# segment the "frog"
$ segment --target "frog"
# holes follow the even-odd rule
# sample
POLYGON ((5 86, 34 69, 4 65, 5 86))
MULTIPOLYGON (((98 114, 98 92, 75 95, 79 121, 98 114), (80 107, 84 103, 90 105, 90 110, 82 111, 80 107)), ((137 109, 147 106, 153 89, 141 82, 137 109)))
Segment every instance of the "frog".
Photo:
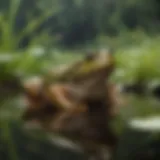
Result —
POLYGON ((111 117, 114 117, 114 113, 116 109, 114 107, 117 100, 117 96, 115 86, 109 80, 109 79, 115 68, 115 63, 114 59, 113 54, 106 50, 102 50, 97 52, 91 53, 85 56, 84 59, 75 62, 67 66, 64 66, 54 70, 51 75, 41 78, 40 77, 36 84, 36 81, 31 81, 27 83, 23 84, 24 89, 27 93, 30 103, 23 115, 23 120, 33 122, 40 123, 43 128, 47 131, 52 132, 63 133, 68 136, 77 140, 86 141, 81 145, 88 150, 92 148, 97 149, 94 145, 90 145, 86 147, 86 143, 91 144, 96 144, 98 147, 102 144, 115 146, 116 139, 112 133, 108 123, 111 117), (105 137, 110 137, 109 140, 105 137))
MULTIPOLYGON (((25 91, 26 92, 31 95, 33 95, 33 97, 37 95, 45 88, 46 93, 50 94, 53 97, 52 95, 55 89, 55 93, 59 93, 58 90, 60 91, 69 90, 73 97, 75 95, 81 99, 80 97, 91 96, 89 97, 95 98, 99 96, 104 89, 103 89, 107 79, 114 69, 114 64, 112 54, 107 50, 100 50, 102 51, 89 53, 81 60, 76 61, 72 64, 65 66, 61 65, 57 68, 48 72, 47 74, 42 76, 42 77, 37 78, 33 78, 30 80, 23 83, 23 87, 25 91), (62 88, 59 86, 63 86, 62 88)), ((55 94, 58 96, 59 94, 55 94)))
MULTIPOLYGON (((107 78, 111 75, 115 68, 115 67, 114 59, 111 51, 111 54, 110 51, 106 50, 100 50, 99 52, 95 52, 87 54, 83 59, 72 64, 61 70, 61 73, 58 69, 58 75, 56 72, 57 70, 52 74, 54 78, 58 81, 57 85, 63 83, 63 87, 66 83, 66 87, 69 89, 67 90, 73 93, 72 96, 77 95, 77 97, 86 97, 86 96, 94 98, 102 96, 106 83, 107 78), (56 79, 55 75, 57 75, 56 79)), ((47 76, 47 80, 51 80, 47 76)), ((52 82, 48 84, 52 84, 53 80, 52 82)), ((54 87, 55 85, 55 80, 54 82, 54 87)), ((53 87, 49 87, 50 89, 53 87)))
MULTIPOLYGON (((39 106, 43 104, 41 101, 45 99, 44 101, 48 101, 61 110, 71 110, 77 112, 85 112, 89 108, 85 105, 85 101, 89 100, 106 98, 106 95, 110 95, 106 92, 109 86, 105 85, 109 82, 106 82, 111 74, 115 68, 115 64, 113 56, 113 53, 108 50, 100 50, 100 51, 88 53, 83 59, 75 62, 74 63, 64 67, 59 66, 58 71, 56 68, 54 71, 47 73, 51 76, 44 76, 24 82, 23 85, 24 90, 28 99, 31 111, 32 113, 33 108, 38 110, 39 108, 34 106, 39 106), (63 68, 60 72, 59 68, 63 68), (76 107, 80 105, 82 107, 76 107)), ((112 99, 114 98, 109 98, 112 99)))

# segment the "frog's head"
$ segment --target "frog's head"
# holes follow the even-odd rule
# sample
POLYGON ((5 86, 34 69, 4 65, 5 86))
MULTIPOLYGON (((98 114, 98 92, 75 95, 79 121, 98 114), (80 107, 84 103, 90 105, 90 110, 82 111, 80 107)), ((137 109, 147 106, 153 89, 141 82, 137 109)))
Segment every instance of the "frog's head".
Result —
POLYGON ((66 65, 66 64, 61 65, 51 69, 47 74, 47 80, 45 80, 50 82, 48 83, 55 81, 61 81, 65 82, 78 80, 83 79, 84 79, 89 76, 90 78, 91 74, 93 78, 94 77, 100 74, 101 75, 103 74, 99 73, 104 71, 106 75, 106 77, 110 75, 113 72, 115 64, 114 63, 113 51, 108 49, 102 49, 99 51, 93 51, 87 52, 85 56, 80 60, 75 61, 72 63, 66 65))
POLYGON ((64 73, 66 79, 74 80, 74 79, 78 80, 82 78, 83 79, 84 79, 89 76, 94 77, 104 75, 108 78, 113 71, 115 66, 114 61, 113 53, 111 50, 107 50, 103 49, 102 50, 94 52, 91 52, 87 53, 83 60, 79 61, 76 63, 72 65, 66 73, 65 75, 64 73))
POLYGON ((101 49, 100 51, 92 52, 90 52, 85 56, 84 61, 82 67, 84 67, 84 70, 87 70, 88 68, 88 72, 91 72, 97 69, 105 68, 109 68, 109 67, 113 66, 114 63, 113 58, 113 52, 111 50, 101 49))

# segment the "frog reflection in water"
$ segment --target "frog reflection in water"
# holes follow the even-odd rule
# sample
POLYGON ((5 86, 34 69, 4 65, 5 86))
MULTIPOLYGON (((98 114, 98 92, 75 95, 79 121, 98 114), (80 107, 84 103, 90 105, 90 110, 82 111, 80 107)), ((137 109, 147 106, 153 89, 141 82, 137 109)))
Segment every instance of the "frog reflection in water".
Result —
POLYGON ((24 111, 23 119, 26 121, 30 121, 34 120, 40 124, 44 128, 48 131, 52 132, 56 132, 68 137, 69 138, 78 142, 86 152, 90 155, 95 155, 95 158, 99 159, 103 159, 101 153, 98 151, 101 150, 102 146, 107 146, 112 151, 116 148, 117 139, 112 130, 110 126, 110 122, 112 118, 116 115, 115 110, 117 113, 118 109, 117 106, 119 102, 119 96, 115 86, 109 82, 109 78, 115 67, 114 60, 112 55, 105 51, 101 51, 99 52, 88 56, 83 60, 73 64, 57 74, 54 71, 55 78, 58 83, 49 81, 45 79, 40 79, 39 83, 33 83, 33 81, 24 83, 24 87, 26 94, 27 99, 29 103, 25 112, 24 111))

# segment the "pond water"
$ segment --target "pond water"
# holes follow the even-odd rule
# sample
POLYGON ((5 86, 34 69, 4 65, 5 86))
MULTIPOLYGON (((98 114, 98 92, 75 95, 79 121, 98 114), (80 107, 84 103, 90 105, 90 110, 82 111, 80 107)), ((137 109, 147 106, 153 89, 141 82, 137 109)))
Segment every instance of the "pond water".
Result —
MULTIPOLYGON (((54 145, 46 134, 42 131, 38 130, 33 133, 27 132, 22 129, 22 122, 20 118, 23 111, 23 104, 20 98, 8 98, 1 104, 0 109, 0 158, 8 160, 36 160, 40 160, 53 159, 53 157, 60 160, 66 159, 76 159, 76 160, 84 158, 84 155, 78 152, 72 151, 70 149, 58 147, 54 145)), ((123 135, 127 124, 133 119, 153 116, 160 117, 160 101, 157 100, 151 97, 147 97, 131 95, 126 95, 126 99, 129 103, 120 110, 120 114, 114 122, 114 126, 118 133, 123 135)))

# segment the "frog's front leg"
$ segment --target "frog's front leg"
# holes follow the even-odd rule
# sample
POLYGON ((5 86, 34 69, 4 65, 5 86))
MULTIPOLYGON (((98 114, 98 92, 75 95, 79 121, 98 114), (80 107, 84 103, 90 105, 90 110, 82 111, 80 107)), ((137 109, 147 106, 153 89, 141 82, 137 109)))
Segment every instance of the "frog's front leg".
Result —
POLYGON ((77 96, 75 95, 72 96, 73 93, 69 93, 71 92, 69 88, 69 85, 65 84, 52 84, 54 85, 49 86, 46 91, 45 93, 46 99, 47 97, 49 101, 58 107, 58 109, 65 111, 80 112, 85 112, 87 111, 87 107, 83 104, 82 106, 82 102, 79 101, 79 97, 75 97, 77 96))

